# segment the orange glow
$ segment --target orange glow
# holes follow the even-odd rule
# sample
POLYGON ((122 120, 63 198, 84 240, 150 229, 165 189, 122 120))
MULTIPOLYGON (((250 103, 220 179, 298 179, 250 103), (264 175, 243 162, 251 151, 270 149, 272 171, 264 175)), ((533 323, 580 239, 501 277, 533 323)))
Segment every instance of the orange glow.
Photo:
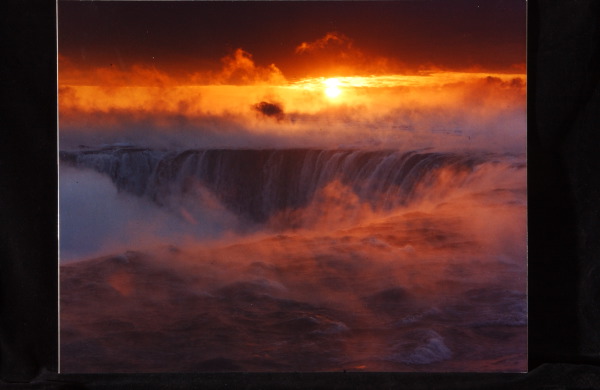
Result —
POLYGON ((338 97, 341 93, 341 89, 339 87, 340 83, 338 79, 336 78, 329 78, 324 81, 325 87, 325 95, 331 99, 334 99, 338 97))
POLYGON ((241 129, 246 134, 285 137, 296 145, 300 142, 325 144, 329 146, 350 145, 367 141, 380 145, 431 144, 431 134, 435 133, 434 141, 446 145, 455 144, 475 146, 475 138, 486 144, 496 132, 502 132, 504 139, 508 128, 517 135, 525 133, 526 75, 517 73, 457 72, 434 70, 409 74, 387 73, 365 74, 356 69, 351 77, 342 72, 325 77, 326 70, 319 76, 288 80, 274 63, 268 66, 256 65, 251 54, 239 49, 222 59, 222 69, 218 71, 200 71, 193 73, 171 73, 139 65, 127 69, 99 67, 86 70, 78 69, 66 57, 59 57, 59 113, 62 132, 75 134, 96 131, 117 133, 132 128, 165 129, 174 134, 180 131, 200 132, 209 131, 226 136, 228 129, 241 129), (277 109, 277 116, 256 109, 262 102, 277 109))
POLYGON ((116 110, 134 112, 151 116, 156 113, 166 113, 193 118, 208 115, 238 115, 247 116, 253 112, 252 107, 262 100, 274 100, 281 102, 286 112, 312 115, 322 111, 328 102, 335 101, 349 107, 367 107, 371 116, 383 115, 404 105, 427 107, 449 107, 466 103, 493 109, 500 103, 512 107, 524 99, 526 76, 513 74, 461 73, 445 72, 419 75, 360 76, 327 78, 310 78, 276 84, 233 85, 206 83, 202 85, 175 83, 160 85, 105 85, 60 83, 59 100, 60 113, 63 119, 75 113, 109 113, 116 110))
POLYGON ((118 272, 111 275, 108 279, 108 284, 123 296, 130 296, 134 290, 133 281, 130 274, 122 272, 118 272))

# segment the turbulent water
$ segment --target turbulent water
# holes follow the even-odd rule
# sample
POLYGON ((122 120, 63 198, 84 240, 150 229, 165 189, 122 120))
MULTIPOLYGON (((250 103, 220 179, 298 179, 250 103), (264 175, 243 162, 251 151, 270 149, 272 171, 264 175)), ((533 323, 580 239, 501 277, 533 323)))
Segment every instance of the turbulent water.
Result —
POLYGON ((526 163, 523 155, 425 150, 212 149, 208 150, 167 151, 124 146, 61 151, 61 369, 66 372, 137 371, 521 371, 526 370, 526 163))

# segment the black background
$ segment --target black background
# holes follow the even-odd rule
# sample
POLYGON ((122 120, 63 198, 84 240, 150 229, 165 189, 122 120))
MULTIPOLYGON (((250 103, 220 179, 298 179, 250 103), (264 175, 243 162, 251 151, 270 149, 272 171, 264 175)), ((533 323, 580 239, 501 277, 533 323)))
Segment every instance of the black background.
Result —
POLYGON ((57 254, 56 57, 55 2, 30 0, 2 2, 1 22, 0 90, 2 95, 0 159, 0 388, 92 388, 107 389, 158 388, 173 389, 196 388, 266 389, 275 388, 301 389, 310 388, 336 389, 349 388, 382 389, 403 388, 416 389, 435 388, 600 389, 600 222, 600 30, 600 2, 594 0, 528 1, 528 72, 529 272, 529 352, 530 372, 526 374, 402 374, 398 373, 244 374, 57 375, 57 254))

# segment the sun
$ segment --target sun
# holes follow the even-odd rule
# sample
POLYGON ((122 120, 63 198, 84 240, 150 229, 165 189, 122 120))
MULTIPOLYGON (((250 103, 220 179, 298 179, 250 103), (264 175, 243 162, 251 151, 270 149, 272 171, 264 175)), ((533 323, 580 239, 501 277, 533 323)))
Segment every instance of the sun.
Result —
POLYGON ((340 82, 337 78, 329 78, 323 81, 325 85, 325 91, 324 89, 325 94, 328 98, 333 99, 337 98, 341 93, 341 89, 339 88, 340 82))

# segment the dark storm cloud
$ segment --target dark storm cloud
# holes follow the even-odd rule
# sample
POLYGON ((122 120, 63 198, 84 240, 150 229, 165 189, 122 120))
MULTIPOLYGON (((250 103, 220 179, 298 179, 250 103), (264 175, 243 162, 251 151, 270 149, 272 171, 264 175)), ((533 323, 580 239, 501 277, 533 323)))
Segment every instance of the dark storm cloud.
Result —
POLYGON ((255 110, 265 116, 274 118, 281 121, 284 117, 284 112, 281 106, 275 103, 271 103, 263 101, 253 106, 255 110))

